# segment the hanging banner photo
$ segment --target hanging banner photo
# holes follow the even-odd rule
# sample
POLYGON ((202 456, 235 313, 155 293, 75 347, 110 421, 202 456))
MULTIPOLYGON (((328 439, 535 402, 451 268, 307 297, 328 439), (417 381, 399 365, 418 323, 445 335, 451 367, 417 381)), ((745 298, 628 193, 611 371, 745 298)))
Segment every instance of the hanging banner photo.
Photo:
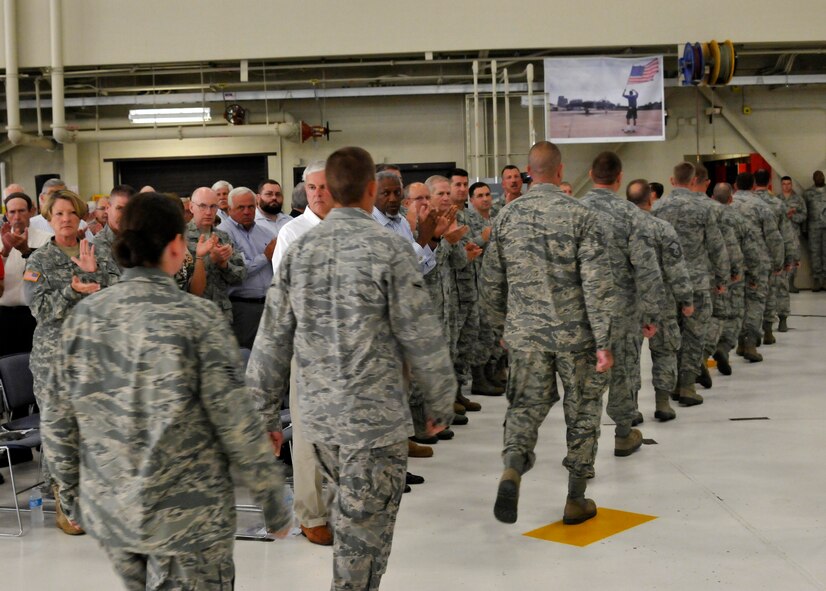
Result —
POLYGON ((550 58, 544 60, 545 81, 544 86, 548 99, 546 139, 556 143, 568 143, 665 141, 662 55, 630 58, 585 57, 579 58, 550 58))

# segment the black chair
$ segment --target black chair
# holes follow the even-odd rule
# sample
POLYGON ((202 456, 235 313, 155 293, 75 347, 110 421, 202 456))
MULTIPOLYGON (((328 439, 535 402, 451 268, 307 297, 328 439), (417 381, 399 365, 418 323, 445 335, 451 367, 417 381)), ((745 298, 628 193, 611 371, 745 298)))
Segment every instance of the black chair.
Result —
MULTIPOLYGON (((33 378, 29 366, 29 353, 21 353, 0 358, 0 389, 2 393, 3 411, 11 417, 18 416, 21 412, 26 415, 0 425, 0 454, 5 454, 8 461, 10 481, 18 527, 16 533, 0 532, 0 537, 20 537, 23 533, 20 507, 18 500, 19 492, 16 487, 12 463, 11 450, 39 450, 41 446, 39 427, 40 418, 39 413, 29 414, 37 407, 33 391, 33 378)), ((8 510, 13 508, 2 508, 8 510)))

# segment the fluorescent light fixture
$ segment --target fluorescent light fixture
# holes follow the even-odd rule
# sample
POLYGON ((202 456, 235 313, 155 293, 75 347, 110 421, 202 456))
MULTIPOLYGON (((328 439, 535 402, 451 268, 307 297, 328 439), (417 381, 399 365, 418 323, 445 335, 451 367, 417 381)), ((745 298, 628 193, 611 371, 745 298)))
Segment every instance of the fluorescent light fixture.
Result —
POLYGON ((211 108, 166 108, 164 109, 132 109, 129 113, 129 118, 132 124, 162 124, 185 123, 201 123, 211 120, 211 108))

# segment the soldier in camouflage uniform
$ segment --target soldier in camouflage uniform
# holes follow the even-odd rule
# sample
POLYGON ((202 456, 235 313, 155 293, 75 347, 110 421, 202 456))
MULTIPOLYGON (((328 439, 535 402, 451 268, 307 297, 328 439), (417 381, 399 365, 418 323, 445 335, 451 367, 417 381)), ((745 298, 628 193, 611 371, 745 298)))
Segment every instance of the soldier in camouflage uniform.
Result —
POLYGON ((631 426, 640 422, 635 395, 639 389, 640 335, 644 330, 649 337, 662 325, 661 315, 668 306, 652 237, 644 213, 616 193, 621 185, 622 164, 618 156, 612 152, 602 152, 594 160, 589 174, 595 187, 579 200, 586 207, 594 211, 605 229, 610 251, 612 274, 616 288, 618 308, 611 329, 611 350, 614 356, 614 365, 611 371, 607 413, 615 422, 615 456, 628 456, 642 446, 642 434, 631 426))
POLYGON ((190 205, 194 218, 187 224, 185 237, 187 241, 189 251, 194 260, 192 268, 186 271, 190 279, 189 291, 217 304, 230 324, 232 324, 232 306, 227 293, 227 286, 240 284, 246 277, 247 271, 241 253, 235 248, 231 239, 225 232, 214 228, 214 223, 218 208, 218 198, 216 192, 206 187, 202 187, 193 192, 190 205))
POLYGON ((762 356, 757 352, 756 348, 763 332, 762 326, 769 286, 770 276, 780 274, 783 269, 785 251, 783 241, 776 223, 773 210, 765 203, 753 195, 754 180, 752 173, 740 173, 736 180, 736 189, 731 206, 746 219, 756 238, 761 249, 767 254, 769 261, 769 271, 745 291, 745 310, 743 324, 738 341, 737 354, 742 355, 751 362, 762 362, 762 356))
POLYGON ((395 519, 404 486, 408 435, 412 434, 411 418, 402 378, 405 363, 424 394, 431 433, 451 422, 456 385, 447 348, 412 248, 404 239, 381 227, 370 217, 375 198, 374 164, 368 153, 358 148, 343 148, 327 158, 326 179, 338 204, 319 225, 296 240, 277 269, 247 370, 248 383, 269 432, 280 430, 279 407, 286 390, 294 350, 300 380, 312 396, 299 396, 298 405, 318 462, 336 491, 333 503, 334 555, 332 590, 377 590, 390 553, 395 519))
MULTIPOLYGON (((645 178, 630 182, 625 192, 627 199, 646 213, 647 233, 652 239, 652 246, 656 252, 658 265, 661 270, 666 293, 667 303, 662 312, 660 327, 648 341, 652 362, 652 381, 655 391, 655 418, 664 421, 676 419, 676 413, 669 403, 669 397, 676 390, 678 375, 678 355, 681 339, 678 321, 680 316, 690 316, 693 312, 693 288, 678 236, 670 224, 650 214, 654 194, 645 178)), ((642 348, 642 335, 639 331, 636 335, 638 341, 637 350, 642 348)), ((634 376, 639 376, 639 367, 634 376)))
MULTIPOLYGON (((499 345, 500 335, 496 335, 483 309, 480 308, 480 327, 474 355, 475 363, 471 368, 472 378, 472 393, 477 394, 497 396, 504 394, 504 386, 494 382, 505 352, 499 345)), ((488 246, 492 229, 493 219, 491 215, 492 199, 490 187, 486 183, 478 182, 470 186, 469 191, 470 206, 467 211, 467 221, 470 228, 470 235, 474 237, 478 245, 484 249, 488 246)), ((477 287, 479 286, 484 253, 473 262, 476 267, 477 287)))
MULTIPOLYGON (((480 326, 480 317, 477 282, 477 266, 475 262, 481 254, 485 241, 482 236, 469 231, 462 239, 462 244, 465 248, 468 261, 466 265, 454 269, 454 273, 459 305, 457 313, 458 325, 457 355, 455 359, 454 368, 459 386, 455 401, 469 411, 481 411, 481 407, 477 402, 472 402, 461 393, 462 386, 471 380, 471 367, 477 364, 477 356, 480 326)), ((471 228, 470 217, 476 213, 467 208, 468 186, 468 172, 458 168, 450 171, 447 176, 450 182, 450 194, 452 205, 457 207, 457 223, 471 228)))
POLYGON ((119 230, 119 226, 123 211, 128 201, 135 193, 134 189, 128 185, 119 185, 114 187, 110 193, 107 217, 107 225, 94 237, 93 242, 97 251, 109 257, 111 262, 111 266, 116 267, 120 270, 120 265, 114 256, 112 249, 115 238, 119 230))
POLYGON ((782 237, 784 248, 784 268, 781 273, 770 278, 769 291, 763 322, 763 344, 770 345, 776 342, 772 330, 775 317, 779 315, 785 318, 789 315, 790 310, 781 308, 781 302, 788 303, 788 274, 799 262, 799 253, 798 246, 792 225, 788 217, 786 207, 775 198, 768 190, 768 186, 771 176, 768 171, 761 169, 754 173, 755 185, 754 194, 771 208, 774 214, 775 221, 782 237))
POLYGON ((521 476, 534 466, 538 430, 553 404, 559 400, 555 377, 560 376, 564 387, 563 407, 566 421, 568 453, 563 462, 569 472, 568 495, 562 520, 567 524, 578 524, 596 515, 596 503, 584 497, 587 479, 593 472, 602 411, 602 396, 609 382, 606 372, 612 364, 609 342, 612 317, 616 305, 608 251, 599 218, 592 211, 560 192, 557 185, 562 177, 561 155, 556 145, 542 141, 530 148, 528 169, 534 181, 529 192, 504 208, 495 221, 491 241, 483 262, 481 300, 495 330, 503 335, 511 359, 507 388, 508 408, 505 420, 503 460, 505 468, 499 486, 493 513, 500 522, 515 523, 521 476))
MULTIPOLYGON (((806 225, 808 213, 806 202, 802 195, 797 194, 793 188, 793 182, 790 176, 782 176, 781 181, 781 194, 777 196, 783 204, 786 210, 786 214, 792 225, 799 249, 802 248, 802 243, 803 236, 806 232, 806 225)), ((795 278, 799 263, 789 273, 787 290, 781 293, 782 301, 779 305, 785 310, 790 310, 789 293, 798 293, 798 289, 795 285, 795 278)), ((786 333, 787 327, 781 325, 778 330, 786 333)), ((781 318, 782 325, 785 319, 781 318)))
POLYGON ((495 218, 504 206, 517 199, 521 196, 523 187, 523 182, 519 168, 512 164, 506 164, 501 171, 501 185, 504 193, 494 198, 490 213, 491 218, 495 218))
POLYGON ((822 171, 818 170, 813 173, 813 186, 806 190, 803 195, 807 207, 808 217, 807 221, 808 241, 811 259, 812 277, 813 284, 812 291, 817 293, 823 289, 826 278, 826 210, 826 177, 822 171))
POLYGON ((671 224, 679 237, 694 289, 694 313, 689 317, 681 318, 681 348, 678 360, 678 387, 672 398, 687 406, 697 405, 703 402, 702 396, 696 393, 695 382, 703 358, 705 337, 712 312, 711 305, 711 289, 723 294, 730 279, 730 265, 723 237, 717 224, 708 197, 697 195, 690 186, 696 170, 691 163, 684 162, 675 166, 671 182, 674 188, 669 195, 657 201, 652 210, 653 214, 671 224))
POLYGON ((212 303, 180 291, 172 277, 183 262, 187 247, 182 237, 184 222, 179 208, 164 195, 150 194, 133 198, 127 206, 115 252, 125 270, 120 283, 81 302, 65 322, 49 384, 51 394, 42 410, 42 431, 65 511, 102 545, 128 590, 167 589, 232 590, 235 575, 232 555, 235 530, 234 487, 230 467, 243 478, 263 512, 268 530, 278 532, 290 524, 290 515, 283 503, 284 481, 267 436, 244 387, 241 360, 237 348, 225 346, 229 328, 212 303), (88 359, 101 360, 118 371, 87 372, 88 359), (112 324, 113 315, 130 321, 112 324))
POLYGON ((729 286, 730 298, 729 316, 724 320, 722 332, 713 355, 719 371, 725 375, 730 375, 732 371, 729 359, 729 353, 736 345, 744 323, 747 301, 760 301, 760 286, 764 284, 769 274, 769 258, 760 231, 736 208, 732 206, 732 187, 727 183, 720 183, 714 187, 713 199, 724 206, 721 216, 725 223, 734 230, 739 246, 739 251, 742 255, 742 274, 729 286))
MULTIPOLYGON (((119 269, 110 267, 109 255, 95 252, 94 246, 83 240, 78 243, 77 233, 81 216, 86 210, 86 204, 75 194, 66 190, 54 192, 47 200, 43 214, 55 232, 54 238, 33 253, 28 259, 23 279, 25 298, 37 323, 34 333, 30 364, 34 382, 34 394, 42 411, 52 393, 46 382, 47 374, 53 369, 62 327, 69 313, 84 297, 116 282, 120 274, 119 269)), ((72 535, 83 532, 68 522, 61 512, 58 499, 57 524, 63 531, 72 535)), ((48 470, 51 463, 50 450, 45 449, 43 463, 43 477, 47 487, 54 485, 48 470)))
MULTIPOLYGON (((735 283, 742 280, 743 266, 743 255, 734 225, 737 221, 733 220, 734 212, 715 200, 709 200, 714 217, 723 237, 730 264, 730 278, 724 293, 719 293, 715 290, 711 290, 712 312, 705 339, 704 351, 699 368, 700 373, 696 381, 706 388, 712 388, 712 381, 707 365, 707 359, 716 352, 718 343, 722 335, 725 322, 732 316, 732 300, 731 287, 735 283)), ((707 170, 701 165, 696 165, 694 177, 692 181, 692 189, 703 198, 708 198, 707 190, 710 183, 707 170)), ((717 366, 724 375, 730 375, 732 368, 717 366)))

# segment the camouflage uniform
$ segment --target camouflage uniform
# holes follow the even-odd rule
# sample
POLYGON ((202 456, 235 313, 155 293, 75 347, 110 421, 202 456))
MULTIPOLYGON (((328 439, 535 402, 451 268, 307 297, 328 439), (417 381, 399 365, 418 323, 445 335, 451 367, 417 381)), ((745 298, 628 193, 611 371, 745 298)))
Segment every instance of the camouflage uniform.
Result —
POLYGON ((126 268, 120 283, 82 301, 66 321, 57 354, 58 362, 49 377, 50 396, 42 414, 43 437, 60 490, 64 510, 106 549, 128 589, 164 588, 232 589, 232 546, 235 530, 234 485, 229 466, 236 468, 262 508, 268 529, 281 530, 291 518, 283 503, 283 477, 261 422, 244 387, 239 350, 225 346, 230 327, 219 316, 215 305, 180 291, 172 278, 157 268, 126 268), (87 372, 88 359, 98 359, 104 367, 118 367, 118 371, 87 372), (179 577, 187 583, 176 587, 167 577, 179 577), (129 322, 112 323, 111 318, 129 318, 129 322))
POLYGON ((726 286, 730 279, 730 263, 723 236, 716 222, 709 199, 687 189, 677 187, 670 194, 656 202, 652 210, 656 216, 669 222, 674 228, 680 240, 694 290, 693 299, 695 310, 691 317, 680 317, 680 325, 682 342, 678 360, 680 383, 693 386, 694 378, 698 375, 704 351, 704 342, 712 312, 710 292, 714 286, 726 286))
POLYGON ((770 274, 782 271, 784 260, 784 245, 772 211, 765 203, 755 197, 751 191, 738 191, 734 194, 731 206, 736 211, 744 218, 754 234, 760 248, 768 255, 769 263, 769 271, 755 283, 755 288, 745 289, 745 311, 742 330, 740 335, 758 340, 762 334, 762 324, 768 290, 770 274))
MULTIPOLYGON (((771 208, 776 223, 784 244, 784 266, 788 267, 796 263, 799 259, 798 246, 792 225, 787 215, 786 207, 766 190, 754 191, 754 195, 765 203, 771 208)), ((778 309, 781 301, 788 303, 788 274, 784 271, 779 274, 770 276, 769 287, 764 322, 771 323, 776 319, 776 315, 789 316, 789 310, 778 309)))
MULTIPOLYGON (((790 222, 798 244, 798 248, 802 250, 803 244, 803 236, 806 232, 806 226, 808 214, 807 205, 803 196, 793 192, 788 198, 784 197, 782 193, 777 196, 784 206, 787 216, 791 212, 790 222)), ((794 267, 789 274, 789 281, 786 288, 785 293, 781 292, 782 301, 778 305, 783 309, 790 309, 789 294, 789 290, 794 284, 794 280, 798 269, 794 267)), ((802 252, 798 251, 799 257, 802 257, 802 252)))
MULTIPOLYGON (((717 348, 726 354, 736 345, 744 324, 747 301, 760 301, 761 288, 769 274, 769 259, 765 244, 758 228, 754 227, 744 215, 734 207, 726 206, 723 213, 729 226, 733 228, 738 241, 743 260, 741 275, 730 285, 730 315, 724 320, 722 331, 717 348)), ((756 319, 759 330, 760 317, 756 319)))
MULTIPOLYGON (((742 276, 744 263, 743 254, 735 225, 738 222, 734 219, 737 213, 714 199, 708 199, 724 240, 730 263, 731 274, 724 293, 718 294, 715 289, 711 291, 712 311, 712 316, 709 321, 709 328, 706 336, 704 349, 705 355, 700 363, 705 363, 706 359, 716 351, 718 343, 722 335, 726 320, 731 318, 733 312, 732 287, 735 282, 742 281, 742 276)), ((704 198, 708 197, 703 193, 699 193, 704 198)))
POLYGON ((806 203, 808 216, 807 222, 808 238, 811 260, 812 278, 816 286, 826 281, 826 213, 824 209, 826 205, 826 186, 822 187, 812 186, 804 192, 803 197, 806 203))
POLYGON ((102 255, 106 255, 110 260, 110 266, 122 271, 120 264, 114 256, 112 247, 116 236, 110 226, 107 224, 92 240, 96 251, 102 255))
MULTIPOLYGON (((678 321, 684 307, 693 305, 693 288, 678 236, 673 228, 669 223, 647 213, 645 219, 649 227, 648 234, 653 238, 652 243, 657 255, 657 261, 661 270, 668 304, 663 309, 661 324, 653 337, 648 341, 652 362, 652 383, 655 390, 672 393, 677 386, 678 370, 677 355, 680 348, 681 338, 678 321)), ((637 335, 638 349, 642 347, 642 332, 637 335)))
MULTIPOLYGON (((467 383, 471 365, 476 365, 476 358, 480 327, 480 314, 478 300, 477 275, 477 268, 475 261, 471 261, 462 266, 454 268, 455 283, 457 288, 458 304, 457 316, 458 320, 457 341, 454 368, 459 384, 467 383)), ((472 242, 481 247, 484 243, 479 235, 474 235, 470 229, 471 223, 469 219, 471 214, 466 209, 457 212, 457 224, 469 226, 468 234, 459 242, 463 249, 465 244, 472 242)))
MULTIPOLYGON (((496 335, 485 312, 480 305, 479 314, 479 334, 474 348, 473 365, 484 365, 491 359, 498 359, 505 353, 498 344, 501 335, 496 335)), ((466 211, 466 222, 470 228, 469 233, 476 244, 486 249, 489 243, 481 238, 482 232, 487 228, 492 226, 494 222, 494 216, 487 219, 483 218, 478 212, 471 208, 466 211)), ((484 257, 484 253, 473 261, 476 270, 477 290, 481 290, 481 270, 484 257)))
POLYGON ((510 371, 506 393, 509 403, 505 421, 503 460, 506 466, 523 473, 534 465, 538 429, 559 396, 556 390, 556 376, 560 375, 564 388, 564 412, 566 420, 568 453, 564 461, 571 478, 585 478, 593 473, 602 409, 602 396, 607 386, 608 376, 595 371, 596 350, 608 349, 612 317, 616 304, 609 257, 599 218, 580 203, 571 199, 552 184, 534 184, 526 194, 505 207, 495 221, 491 241, 483 262, 481 301, 494 329, 504 336, 510 360, 510 371))
MULTIPOLYGON (((28 257, 23 286, 26 300, 37 323, 33 338, 33 347, 30 357, 34 393, 41 411, 52 393, 46 384, 47 375, 53 367, 63 324, 72 309, 86 296, 75 291, 71 286, 72 277, 76 275, 84 282, 97 282, 104 288, 115 283, 120 275, 118 268, 111 268, 108 254, 96 253, 97 271, 91 274, 82 271, 55 243, 54 238, 28 257)), ((50 453, 46 448, 42 464, 44 481, 50 488, 52 483, 49 473, 50 453)))
POLYGON ((594 211, 605 229, 617 297, 616 321, 612 326, 611 349, 615 359, 611 372, 607 412, 616 424, 617 437, 627 437, 637 412, 635 395, 639 389, 640 338, 643 324, 661 325, 661 315, 667 306, 665 292, 650 227, 643 212, 637 207, 608 189, 593 189, 579 201, 586 207, 594 211))
MULTIPOLYGON (((232 306, 227 293, 227 287, 231 285, 238 285, 246 278, 247 272, 240 249, 234 244, 228 234, 220 230, 212 229, 211 233, 217 235, 219 244, 223 245, 230 244, 234 248, 225 268, 221 268, 214 264, 208 254, 203 259, 206 275, 206 286, 202 297, 216 303, 230 324, 232 324, 232 306)), ((192 220, 186 226, 186 235, 187 245, 193 261, 192 267, 187 269, 187 276, 191 279, 194 273, 194 265, 197 245, 201 232, 192 220)))
POLYGON ((247 379, 257 407, 269 432, 281 429, 279 410, 286 389, 294 350, 299 379, 306 388, 299 393, 298 404, 307 439, 313 444, 317 461, 336 489, 333 505, 334 555, 333 589, 377 590, 389 556, 396 513, 404 485, 408 436, 413 434, 406 390, 403 385, 403 367, 405 363, 424 394, 428 416, 444 426, 451 423, 457 385, 439 324, 433 310, 412 247, 402 238, 376 224, 370 214, 355 208, 334 208, 318 226, 295 240, 277 269, 248 366, 247 379))

